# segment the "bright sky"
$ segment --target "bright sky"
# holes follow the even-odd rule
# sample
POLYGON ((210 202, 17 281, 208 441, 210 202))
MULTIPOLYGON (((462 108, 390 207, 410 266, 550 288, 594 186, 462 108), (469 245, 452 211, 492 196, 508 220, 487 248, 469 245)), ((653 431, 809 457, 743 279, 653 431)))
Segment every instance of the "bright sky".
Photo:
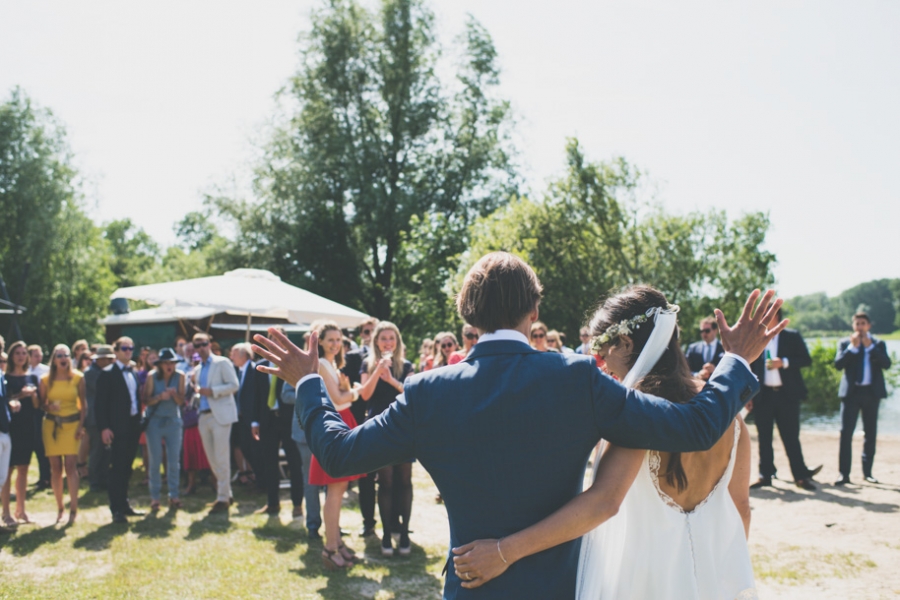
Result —
MULTIPOLYGON (((466 12, 473 14, 493 35, 504 71, 502 93, 514 102, 529 183, 534 191, 562 169, 565 137, 577 136, 593 160, 623 155, 661 183, 660 198, 670 210, 725 208, 732 214, 747 210, 769 210, 773 224, 768 246, 780 258, 776 273, 783 296, 822 291, 834 294, 865 280, 900 276, 897 235, 900 207, 900 2, 882 1, 639 2, 435 0, 443 41, 448 42, 460 31, 466 12)), ((253 144, 273 110, 272 96, 297 66, 297 34, 307 28, 312 1, 225 2, 208 0, 145 3, 0 0, 0 95, 17 85, 66 123, 79 168, 88 177, 93 216, 100 221, 129 216, 166 244, 173 240, 172 226, 185 212, 200 208, 203 191, 228 183, 254 156, 253 144)))

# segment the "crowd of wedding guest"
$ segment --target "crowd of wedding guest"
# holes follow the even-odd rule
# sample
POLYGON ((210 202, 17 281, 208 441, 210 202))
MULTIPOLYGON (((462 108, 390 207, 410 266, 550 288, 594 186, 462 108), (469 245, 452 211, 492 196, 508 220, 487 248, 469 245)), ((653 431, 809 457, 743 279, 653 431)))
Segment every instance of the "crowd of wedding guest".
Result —
MULTIPOLYGON (((227 359, 209 334, 199 331, 191 337, 177 337, 170 348, 137 348, 131 338, 122 336, 109 345, 91 345, 85 340, 54 346, 46 364, 41 346, 16 341, 7 348, 0 337, 0 478, 3 533, 30 521, 26 506, 29 466, 35 456, 38 466, 37 490, 52 489, 58 510, 56 523, 65 520, 65 494, 69 497, 67 524, 77 520, 80 482, 86 477, 90 493, 106 493, 115 524, 143 514, 128 499, 133 465, 140 446, 151 511, 159 511, 164 501, 172 511, 181 507, 181 497, 199 493, 207 484, 215 494, 209 513, 228 513, 233 502, 232 483, 258 490, 262 503, 257 514, 279 515, 282 483, 288 487, 293 519, 304 519, 309 539, 323 539, 323 565, 329 569, 346 568, 356 560, 355 552, 341 540, 341 502, 349 486, 357 487, 364 537, 377 535, 376 505, 381 523, 381 551, 384 556, 409 555, 413 494, 411 462, 343 478, 330 477, 312 454, 294 412, 296 392, 292 385, 260 372, 250 343, 233 344, 227 359)), ((466 323, 459 335, 447 330, 421 342, 415 363, 409 359, 401 332, 395 324, 369 317, 351 333, 326 320, 311 325, 318 334, 320 374, 339 416, 352 428, 384 412, 402 390, 407 377, 464 361, 479 341, 480 332, 466 323)), ((776 474, 772 449, 773 426, 777 423, 796 485, 811 490, 820 467, 807 468, 799 442, 800 404, 807 393, 800 370, 812 362, 800 333, 785 329, 752 366, 761 383, 761 392, 748 408, 753 409, 759 438, 759 480, 750 487, 770 486, 776 474)), ((853 318, 853 333, 840 343, 834 366, 844 372, 841 385, 842 419, 838 486, 850 482, 850 440, 861 412, 864 428, 863 477, 872 483, 878 404, 886 395, 883 372, 891 366, 884 342, 870 335, 868 314, 858 312, 853 318)), ((692 374, 707 380, 724 354, 713 317, 699 324, 700 341, 687 347, 686 356, 692 374)), ((531 326, 530 342, 535 351, 592 355, 590 333, 582 327, 576 348, 569 348, 565 335, 539 321, 531 326)))

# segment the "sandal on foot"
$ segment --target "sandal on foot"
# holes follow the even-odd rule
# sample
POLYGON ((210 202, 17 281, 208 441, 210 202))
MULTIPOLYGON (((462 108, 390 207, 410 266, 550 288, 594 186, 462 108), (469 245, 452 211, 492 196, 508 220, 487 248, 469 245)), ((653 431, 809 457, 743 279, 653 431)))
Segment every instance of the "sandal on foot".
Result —
POLYGON ((338 550, 343 558, 348 561, 354 562, 357 558, 354 550, 341 543, 338 548, 338 550))
POLYGON ((14 527, 18 525, 18 522, 15 520, 10 516, 5 516, 2 518, 2 522, 5 526, 10 527, 14 527))
POLYGON ((32 522, 26 513, 19 513, 15 515, 15 518, 18 523, 27 524, 31 524, 32 522))
POLYGON ((153 513, 154 512, 158 511, 160 508, 160 502, 157 500, 152 500, 150 504, 150 509, 153 513))
POLYGON ((344 569, 351 565, 347 563, 341 564, 334 560, 335 556, 339 556, 342 561, 344 560, 339 551, 340 550, 335 550, 331 551, 326 548, 321 553, 324 568, 329 571, 344 569))
POLYGON ((75 510, 70 510, 69 519, 67 523, 68 526, 74 525, 76 520, 77 514, 77 509, 75 510))
POLYGON ((177 509, 182 507, 182 504, 179 498, 170 498, 169 501, 169 507, 172 508, 177 509))

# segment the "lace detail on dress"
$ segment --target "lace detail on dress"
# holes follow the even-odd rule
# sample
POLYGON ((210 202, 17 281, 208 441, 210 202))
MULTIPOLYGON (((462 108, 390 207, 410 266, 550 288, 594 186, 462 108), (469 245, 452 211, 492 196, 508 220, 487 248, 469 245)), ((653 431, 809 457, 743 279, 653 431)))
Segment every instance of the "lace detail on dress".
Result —
POLYGON ((659 471, 661 463, 661 458, 659 452, 650 450, 648 454, 648 463, 650 478, 659 497, 666 505, 683 514, 690 514, 695 512, 702 508, 714 496, 725 480, 730 480, 730 476, 733 469, 740 432, 740 422, 735 419, 734 436, 734 440, 728 465, 725 472, 707 496, 690 511, 685 510, 667 494, 662 490, 659 484, 659 471))
POLYGON ((735 596, 734 600, 759 600, 758 594, 755 588, 749 588, 742 591, 736 596, 735 596))

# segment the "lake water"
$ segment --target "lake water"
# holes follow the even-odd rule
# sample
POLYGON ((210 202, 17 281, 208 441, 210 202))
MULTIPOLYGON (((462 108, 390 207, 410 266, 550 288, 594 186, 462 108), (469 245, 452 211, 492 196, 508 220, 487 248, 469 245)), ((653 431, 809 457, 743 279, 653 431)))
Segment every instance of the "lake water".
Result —
MULTIPOLYGON (((900 435, 900 389, 895 389, 891 396, 881 402, 879 410, 878 429, 878 434, 900 435)), ((841 431, 840 413, 830 416, 818 416, 810 417, 804 420, 804 428, 825 431, 841 431)), ((896 340, 885 341, 889 355, 896 352, 900 357, 900 341, 896 340)), ((862 421, 860 416, 857 426, 857 433, 862 434, 862 421)))

